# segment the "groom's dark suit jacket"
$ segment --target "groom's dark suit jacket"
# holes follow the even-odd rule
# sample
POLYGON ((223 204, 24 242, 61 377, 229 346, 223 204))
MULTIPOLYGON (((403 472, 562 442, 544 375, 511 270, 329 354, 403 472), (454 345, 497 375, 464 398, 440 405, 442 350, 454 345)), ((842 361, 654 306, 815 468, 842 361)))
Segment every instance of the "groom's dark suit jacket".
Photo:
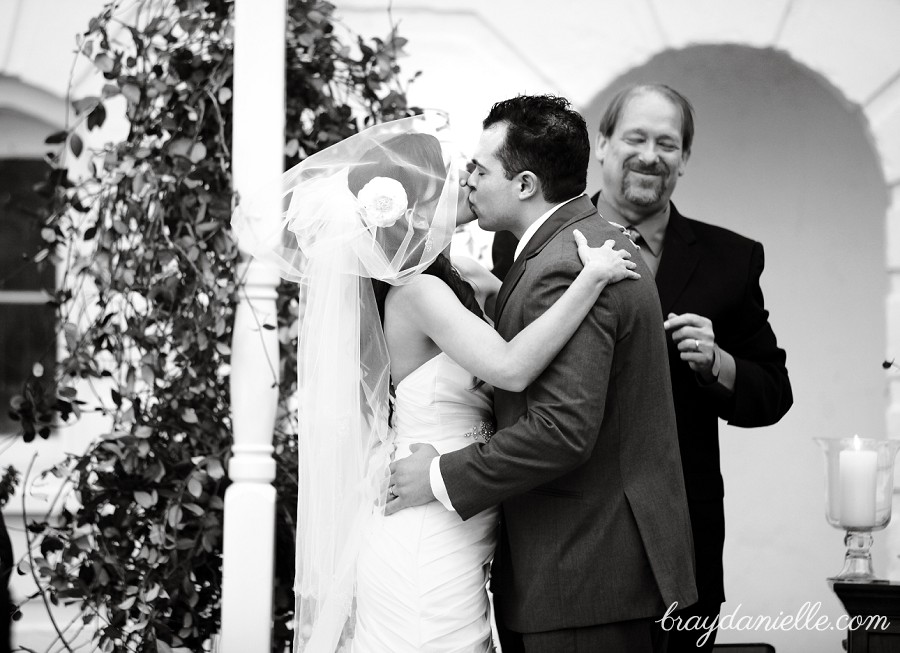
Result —
POLYGON ((537 632, 602 624, 661 615, 674 600, 683 606, 696 600, 690 528, 678 446, 663 325, 654 280, 628 238, 598 215, 586 195, 561 207, 538 230, 511 269, 497 299, 494 323, 507 340, 544 312, 562 294, 581 269, 572 232, 577 227, 595 246, 613 238, 618 248, 629 248, 643 278, 609 285, 573 337, 539 378, 524 392, 494 391, 498 431, 488 444, 469 447, 440 457, 440 467, 453 505, 464 519, 502 501, 501 535, 491 576, 498 618, 505 627, 520 632, 537 632))
MULTIPOLYGON (((665 235, 664 252, 655 278, 663 313, 694 313, 711 319, 718 344, 735 358, 736 380, 734 391, 730 396, 714 386, 703 386, 681 357, 671 337, 668 344, 673 393, 697 565, 697 583, 700 600, 712 605, 724 601, 723 554, 725 527, 718 427, 719 418, 739 427, 764 427, 778 422, 792 406, 792 391, 785 363, 786 358, 769 323, 760 283, 765 258, 762 244, 721 227, 687 218, 670 202, 670 216, 665 235)), ((496 235, 493 246, 494 272, 501 280, 507 274, 517 242, 507 231, 496 235)))

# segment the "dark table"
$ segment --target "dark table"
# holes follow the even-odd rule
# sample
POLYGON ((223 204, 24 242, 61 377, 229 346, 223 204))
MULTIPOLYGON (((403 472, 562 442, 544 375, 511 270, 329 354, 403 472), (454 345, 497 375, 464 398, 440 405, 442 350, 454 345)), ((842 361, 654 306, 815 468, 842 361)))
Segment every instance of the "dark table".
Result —
POLYGON ((900 653, 900 582, 876 581, 861 583, 833 582, 832 589, 841 601, 849 616, 861 625, 856 629, 848 628, 846 646, 848 653, 900 653))

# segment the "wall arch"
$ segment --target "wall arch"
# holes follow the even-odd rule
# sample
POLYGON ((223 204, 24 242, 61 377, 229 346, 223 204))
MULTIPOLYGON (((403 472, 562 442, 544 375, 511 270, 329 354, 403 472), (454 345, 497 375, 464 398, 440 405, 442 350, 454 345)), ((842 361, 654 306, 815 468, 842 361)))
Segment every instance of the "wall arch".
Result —
POLYGON ((3 137, 0 141, 0 157, 11 158, 42 158, 51 146, 44 145, 44 140, 49 134, 62 128, 66 113, 65 101, 60 97, 10 76, 0 75, 0 133, 3 137))
POLYGON ((21 80, 17 77, 0 74, 0 110, 11 111, 27 115, 58 129, 62 127, 66 114, 66 102, 62 97, 21 80))

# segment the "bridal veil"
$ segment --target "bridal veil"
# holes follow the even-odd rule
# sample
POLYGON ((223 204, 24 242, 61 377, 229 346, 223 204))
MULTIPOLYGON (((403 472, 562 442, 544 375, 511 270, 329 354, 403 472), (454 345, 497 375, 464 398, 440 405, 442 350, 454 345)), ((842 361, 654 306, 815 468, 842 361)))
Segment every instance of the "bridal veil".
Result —
POLYGON ((459 187, 453 149, 441 126, 421 116, 377 125, 311 156, 290 170, 268 192, 282 196, 282 213, 270 216, 254 210, 254 198, 242 198, 231 223, 242 250, 277 267, 283 277, 298 283, 301 303, 298 355, 298 399, 299 477, 295 593, 295 652, 322 653, 349 650, 353 635, 356 562, 362 530, 368 519, 382 518, 375 505, 383 502, 384 483, 393 446, 389 424, 389 359, 371 279, 401 285, 426 269, 449 244, 455 228, 459 187))

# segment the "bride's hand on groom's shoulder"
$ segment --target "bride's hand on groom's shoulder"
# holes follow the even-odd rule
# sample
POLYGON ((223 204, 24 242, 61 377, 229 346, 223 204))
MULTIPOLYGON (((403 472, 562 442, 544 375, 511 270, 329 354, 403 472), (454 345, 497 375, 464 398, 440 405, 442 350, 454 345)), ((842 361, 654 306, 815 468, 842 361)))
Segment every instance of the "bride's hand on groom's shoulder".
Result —
POLYGON ((430 475, 431 462, 438 454, 437 450, 431 445, 418 443, 410 445, 411 455, 403 459, 392 462, 389 468, 391 472, 385 508, 385 515, 391 515, 405 508, 426 504, 435 499, 431 488, 430 475))
POLYGON ((624 249, 614 249, 615 241, 611 239, 605 241, 601 247, 591 247, 584 235, 576 228, 573 233, 578 253, 586 272, 592 274, 598 282, 614 283, 626 279, 639 279, 641 275, 634 271, 637 266, 635 262, 631 261, 631 253, 624 249))

